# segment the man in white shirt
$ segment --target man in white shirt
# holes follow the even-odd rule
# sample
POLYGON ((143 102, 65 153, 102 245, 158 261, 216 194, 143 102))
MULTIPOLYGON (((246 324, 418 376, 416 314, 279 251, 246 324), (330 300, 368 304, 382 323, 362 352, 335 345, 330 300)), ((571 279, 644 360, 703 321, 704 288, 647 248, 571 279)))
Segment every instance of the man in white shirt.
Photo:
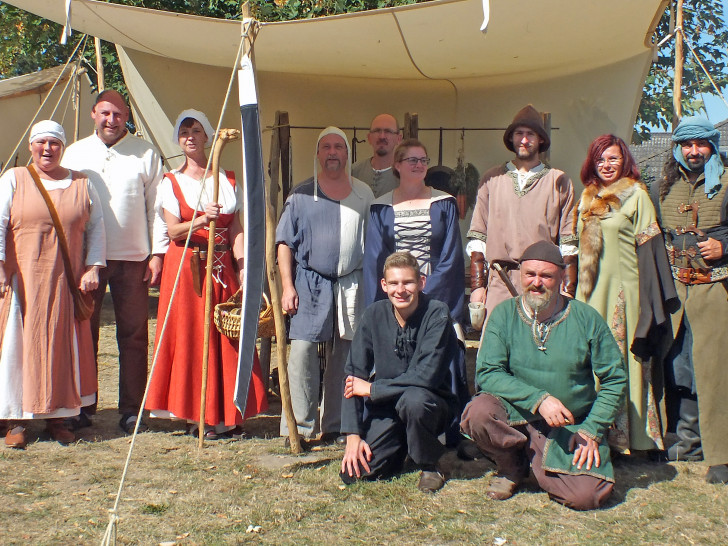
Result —
POLYGON ((392 170, 394 149, 400 142, 402 138, 397 120, 391 114, 380 114, 373 119, 371 124, 367 139, 372 148, 374 155, 355 163, 352 167, 352 176, 368 184, 377 198, 399 186, 399 181, 395 176, 392 170))
MULTIPOLYGON (((101 304, 108 284, 112 297, 116 321, 119 356, 119 412, 122 416, 119 426, 127 433, 133 431, 145 388, 147 376, 148 326, 148 283, 158 284, 162 263, 161 257, 151 255, 164 253, 164 248, 152 249, 153 229, 155 222, 154 206, 157 187, 163 175, 160 155, 152 145, 142 139, 128 133, 126 126, 129 116, 129 109, 122 95, 113 89, 99 93, 91 112, 96 129, 92 135, 69 146, 62 161, 63 166, 84 172, 90 179, 99 195, 102 206, 106 231, 107 257, 107 268, 101 271, 99 285, 95 295, 95 310, 91 320, 94 348, 98 353, 98 345, 101 304)), ((90 424, 89 419, 82 419, 76 426, 90 424)), ((158 228, 162 228, 161 219, 157 219, 158 228)))

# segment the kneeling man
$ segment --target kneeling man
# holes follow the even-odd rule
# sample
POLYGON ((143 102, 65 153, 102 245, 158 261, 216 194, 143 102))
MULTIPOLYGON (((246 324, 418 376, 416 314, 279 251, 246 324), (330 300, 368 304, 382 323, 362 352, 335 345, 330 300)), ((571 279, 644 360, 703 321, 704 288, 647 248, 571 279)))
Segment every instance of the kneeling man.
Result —
POLYGON ((607 325, 599 314, 587 305, 559 294, 565 265, 558 248, 550 242, 542 241, 527 247, 520 261, 521 296, 503 302, 494 309, 486 327, 476 366, 476 380, 479 392, 463 412, 461 428, 497 466, 497 472, 486 493, 491 499, 502 500, 511 497, 520 483, 528 474, 530 466, 539 485, 552 499, 573 509, 585 510, 599 507, 612 492, 614 481, 609 450, 604 438, 624 399, 626 374, 620 351, 607 325))
POLYGON ((438 491, 446 481, 436 463, 446 450, 437 437, 446 430, 457 410, 457 402, 450 388, 449 359, 458 352, 457 340, 447 305, 421 294, 426 280, 421 276, 417 260, 408 252, 396 252, 385 260, 381 285, 389 298, 374 303, 366 309, 353 340, 345 371, 346 376, 341 431, 348 436, 341 469, 341 478, 347 485, 359 479, 373 480, 390 477, 400 471, 407 455, 423 470, 417 487, 424 492, 438 491))

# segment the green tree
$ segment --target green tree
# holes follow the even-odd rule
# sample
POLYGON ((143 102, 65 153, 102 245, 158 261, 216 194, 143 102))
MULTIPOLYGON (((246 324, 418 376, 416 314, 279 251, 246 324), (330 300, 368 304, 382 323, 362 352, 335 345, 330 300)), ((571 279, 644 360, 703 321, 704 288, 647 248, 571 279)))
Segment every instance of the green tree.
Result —
MULTIPOLYGON (((720 89, 728 87, 728 27, 721 0, 685 0, 683 8, 684 12, 684 34, 691 42, 698 56, 720 89)), ((658 49, 656 61, 652 65, 646 80, 633 135, 633 142, 638 143, 650 138, 650 128, 657 127, 663 130, 670 130, 672 121, 673 105, 673 83, 675 56, 674 39, 669 39, 658 49)), ((691 53, 686 42, 681 104, 683 115, 689 115, 703 108, 702 94, 715 94, 714 89, 691 53)), ((663 15, 657 27, 653 38, 654 43, 658 43, 671 32, 671 12, 675 4, 674 0, 663 15)))

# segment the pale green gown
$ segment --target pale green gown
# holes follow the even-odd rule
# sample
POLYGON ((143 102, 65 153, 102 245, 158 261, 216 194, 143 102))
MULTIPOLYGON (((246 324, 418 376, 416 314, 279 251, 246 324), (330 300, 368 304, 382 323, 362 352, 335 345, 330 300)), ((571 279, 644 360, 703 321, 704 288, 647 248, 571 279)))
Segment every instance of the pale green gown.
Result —
MULTIPOLYGON (((626 453, 632 450, 664 449, 658 409, 653 391, 651 361, 642 362, 630 352, 640 311, 637 247, 659 233, 654 207, 647 192, 639 187, 624 200, 620 210, 613 210, 600 220, 603 240, 603 250, 593 292, 587 300, 578 288, 577 299, 586 302, 600 313, 609 326, 622 352, 628 371, 628 385, 626 406, 618 415, 609 435, 609 444, 618 451, 626 453)), ((576 232, 581 235, 584 226, 580 215, 576 232)))

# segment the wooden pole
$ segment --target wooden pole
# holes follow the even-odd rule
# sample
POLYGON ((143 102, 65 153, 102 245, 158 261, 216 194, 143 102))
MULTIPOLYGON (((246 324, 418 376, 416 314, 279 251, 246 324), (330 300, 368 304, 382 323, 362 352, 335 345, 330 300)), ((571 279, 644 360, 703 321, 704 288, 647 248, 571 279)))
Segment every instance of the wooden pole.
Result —
POLYGON ((284 318, 281 305, 281 296, 282 290, 276 260, 275 232, 276 224, 276 209, 278 201, 278 189, 279 167, 281 160, 281 132, 279 128, 284 114, 287 121, 288 115, 284 112, 276 112, 274 127, 271 143, 270 183, 266 188, 267 192, 266 207, 266 268, 276 329, 276 343, 279 379, 282 409, 282 419, 286 418, 291 451, 295 454, 302 453, 300 439, 290 397, 290 389, 287 371, 287 342, 284 318))
MULTIPOLYGON (((212 220, 208 227, 208 241, 205 286, 205 302, 203 340, 200 405, 200 417, 198 429, 199 437, 198 448, 202 449, 204 445, 206 402, 206 396, 209 360, 209 346, 211 326, 212 306, 212 286, 213 282, 212 275, 215 246, 216 221, 212 220)), ((240 137, 240 131, 232 129, 221 129, 218 135, 213 152, 211 166, 214 182, 212 202, 217 203, 219 199, 219 161, 222 150, 225 144, 240 137)), ((201 183, 205 183, 204 179, 201 183)))
POLYGON ((405 118, 403 130, 403 139, 418 138, 418 113, 411 113, 407 112, 405 115, 405 118))
MULTIPOLYGON (((543 112, 541 113, 545 130, 550 139, 551 137, 551 130, 552 126, 551 115, 549 112, 543 112)), ((541 154, 541 158, 543 163, 549 163, 550 159, 550 148, 542 153, 541 154)))
POLYGON ((95 37, 94 40, 96 59, 97 81, 98 93, 102 92, 105 88, 105 81, 103 59, 101 49, 101 42, 99 38, 95 37))
POLYGON ((682 30, 683 20, 683 0, 677 0, 676 6, 675 25, 675 61, 673 91, 673 111, 672 128, 674 132, 682 117, 681 106, 682 91, 681 93, 684 59, 683 28, 682 30))
MULTIPOLYGON (((282 111, 279 118, 279 139, 281 159, 281 184, 282 202, 286 201, 292 187, 291 152, 290 141, 291 131, 288 112, 282 111)), ((277 209, 278 199, 271 201, 275 211, 277 209)))

